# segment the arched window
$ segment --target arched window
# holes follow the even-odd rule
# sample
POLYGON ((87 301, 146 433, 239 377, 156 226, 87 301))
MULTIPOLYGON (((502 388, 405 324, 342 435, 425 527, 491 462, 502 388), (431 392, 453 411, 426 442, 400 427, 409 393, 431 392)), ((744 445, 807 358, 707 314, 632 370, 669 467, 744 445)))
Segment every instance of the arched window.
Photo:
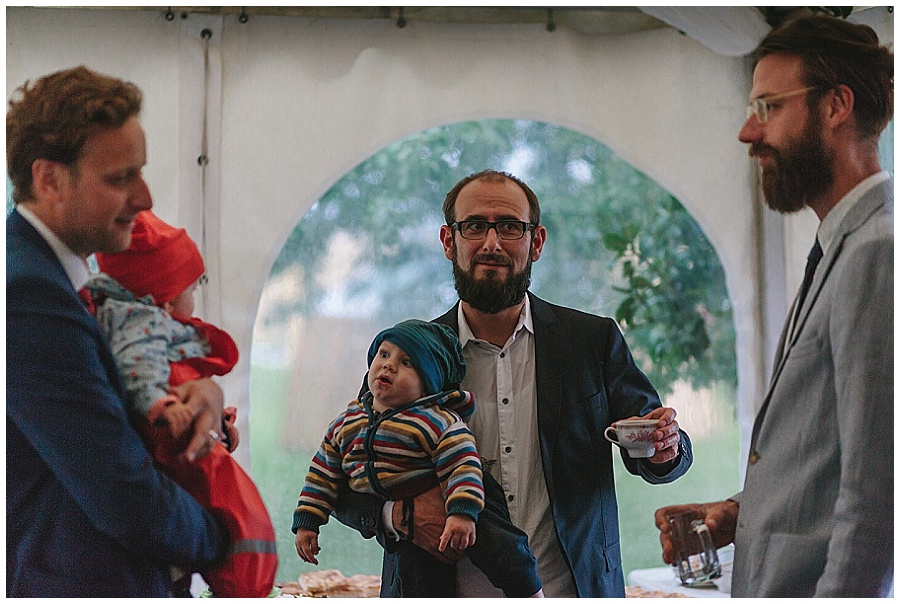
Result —
MULTIPOLYGON (((378 331, 406 318, 433 319, 456 302, 449 262, 444 258, 438 236, 443 196, 461 177, 488 167, 509 171, 526 181, 538 194, 548 235, 542 258, 534 266, 532 290, 549 301, 617 318, 638 361, 695 442, 695 465, 689 474, 672 485, 652 486, 616 467, 625 570, 661 564, 652 513, 661 504, 726 497, 737 491, 739 437, 735 418, 735 336, 723 272, 716 254, 697 224, 673 197, 593 138, 552 124, 518 120, 489 120, 448 125, 417 133, 378 152, 341 178, 310 210, 292 232, 274 266, 266 286, 254 331, 251 379, 251 452, 254 474, 276 524, 281 555, 279 579, 291 580, 314 567, 298 561, 289 529, 292 512, 311 458, 331 420, 355 397, 365 375, 367 346, 378 331)), ((336 568, 346 575, 380 573, 380 546, 331 520, 322 531, 319 569, 336 568)))

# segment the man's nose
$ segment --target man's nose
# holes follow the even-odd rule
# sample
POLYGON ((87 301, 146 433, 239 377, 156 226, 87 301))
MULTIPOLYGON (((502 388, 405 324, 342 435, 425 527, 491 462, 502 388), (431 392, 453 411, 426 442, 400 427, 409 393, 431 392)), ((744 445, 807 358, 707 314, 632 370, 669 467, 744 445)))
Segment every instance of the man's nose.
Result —
POLYGON ((753 113, 746 120, 738 134, 738 139, 744 143, 749 143, 760 142, 762 135, 762 125, 753 113))
POLYGON ((490 225, 483 241, 483 248, 486 250, 495 250, 501 248, 501 239, 498 233, 497 226, 495 225, 490 225))
POLYGON ((137 179, 135 186, 135 190, 130 200, 133 206, 141 210, 148 210, 152 208, 153 204, 152 197, 150 193, 149 188, 142 176, 137 179))

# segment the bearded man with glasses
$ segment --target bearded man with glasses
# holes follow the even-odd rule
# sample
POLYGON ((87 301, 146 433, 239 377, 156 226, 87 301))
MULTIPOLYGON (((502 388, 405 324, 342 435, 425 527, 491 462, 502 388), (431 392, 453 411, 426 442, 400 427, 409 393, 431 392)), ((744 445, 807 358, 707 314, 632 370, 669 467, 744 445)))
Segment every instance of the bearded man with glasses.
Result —
MULTIPOLYGON (((460 387, 475 394, 476 410, 468 425, 474 433, 484 469, 487 505, 497 507, 528 535, 546 597, 625 597, 611 446, 603 437, 604 430, 619 419, 638 418, 657 420, 653 457, 633 458, 621 451, 626 470, 652 484, 670 483, 684 474, 693 462, 690 440, 677 424, 674 409, 662 407, 658 394, 637 366, 615 321, 549 303, 529 292, 532 262, 539 261, 547 235, 536 194, 523 182, 507 173, 488 170, 464 178, 447 194, 443 206, 446 223, 439 231, 445 255, 451 262, 460 303, 435 321, 450 326, 459 336, 468 370, 460 387)), ((438 539, 444 523, 444 503, 438 488, 402 502, 356 501, 336 510, 337 519, 367 534, 377 534, 386 549, 382 578, 382 597, 485 597, 499 594, 467 559, 460 560, 454 569, 446 564, 460 559, 457 551, 438 552, 438 539), (433 554, 420 566, 411 568, 397 552, 417 546, 433 554)))
POLYGON ((738 137, 759 161, 764 199, 771 209, 788 214, 809 206, 820 220, 804 281, 786 320, 767 393, 753 428, 743 491, 724 502, 666 507, 655 512, 666 562, 675 559, 665 516, 684 510, 700 511, 718 547, 734 541, 733 597, 870 597, 890 595, 893 590, 894 533, 893 480, 894 399, 893 382, 893 180, 880 166, 877 150, 879 136, 893 116, 893 56, 871 28, 832 17, 800 17, 767 35, 757 50, 748 117, 738 137))

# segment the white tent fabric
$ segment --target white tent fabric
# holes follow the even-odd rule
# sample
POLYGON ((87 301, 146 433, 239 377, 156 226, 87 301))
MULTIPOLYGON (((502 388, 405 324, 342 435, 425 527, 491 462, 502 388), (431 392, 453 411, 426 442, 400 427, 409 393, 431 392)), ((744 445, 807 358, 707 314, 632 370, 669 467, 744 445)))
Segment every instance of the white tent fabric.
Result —
MULTIPOLYGON (((720 256, 733 305, 737 340, 739 420, 746 439, 760 400, 779 327, 803 269, 806 241, 812 240, 816 222, 811 214, 785 220, 760 208, 756 170, 736 135, 742 123, 751 74, 747 58, 720 54, 671 28, 618 36, 584 36, 562 27, 550 34, 541 26, 414 23, 400 30, 392 22, 257 16, 242 24, 236 16, 187 15, 168 22, 163 11, 7 8, 7 98, 27 79, 79 64, 135 82, 145 91, 144 126, 148 134, 149 164, 145 172, 161 218, 185 226, 203 246, 210 278, 202 315, 232 333, 242 353, 240 364, 222 382, 228 401, 248 409, 252 331, 263 285, 285 239, 310 206, 348 170, 381 148, 412 133, 441 124, 481 118, 525 118, 555 123, 595 137, 670 191, 693 214, 720 256), (206 140, 209 160, 205 168, 197 164, 206 140)), ((705 19, 727 24, 734 13, 707 9, 705 19)), ((726 54, 737 54, 759 34, 755 28, 726 54)), ((240 447, 236 456, 248 466, 249 447, 240 447)), ((245 412, 237 425, 247 433, 245 412)), ((654 11, 667 21, 676 17, 654 11)))
POLYGON ((727 56, 743 56, 751 53, 770 29, 760 12, 755 7, 654 7, 640 7, 643 12, 659 19, 690 36, 715 52, 727 56))

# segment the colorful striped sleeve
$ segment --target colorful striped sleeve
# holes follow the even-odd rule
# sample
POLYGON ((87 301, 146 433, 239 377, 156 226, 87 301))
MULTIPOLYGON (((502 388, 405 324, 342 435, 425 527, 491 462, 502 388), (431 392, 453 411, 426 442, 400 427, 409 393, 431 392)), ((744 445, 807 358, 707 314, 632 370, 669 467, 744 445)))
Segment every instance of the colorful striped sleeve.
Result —
POLYGON ((344 454, 341 444, 359 423, 359 416, 352 404, 348 409, 332 422, 311 464, 295 510, 292 529, 305 528, 318 532, 318 527, 326 523, 336 504, 340 485, 348 479, 342 467, 344 454))
POLYGON ((456 419, 443 433, 433 454, 433 461, 440 484, 445 484, 446 510, 448 514, 467 514, 477 521, 478 515, 484 506, 484 491, 481 465, 474 438, 466 425, 461 419, 456 419))

